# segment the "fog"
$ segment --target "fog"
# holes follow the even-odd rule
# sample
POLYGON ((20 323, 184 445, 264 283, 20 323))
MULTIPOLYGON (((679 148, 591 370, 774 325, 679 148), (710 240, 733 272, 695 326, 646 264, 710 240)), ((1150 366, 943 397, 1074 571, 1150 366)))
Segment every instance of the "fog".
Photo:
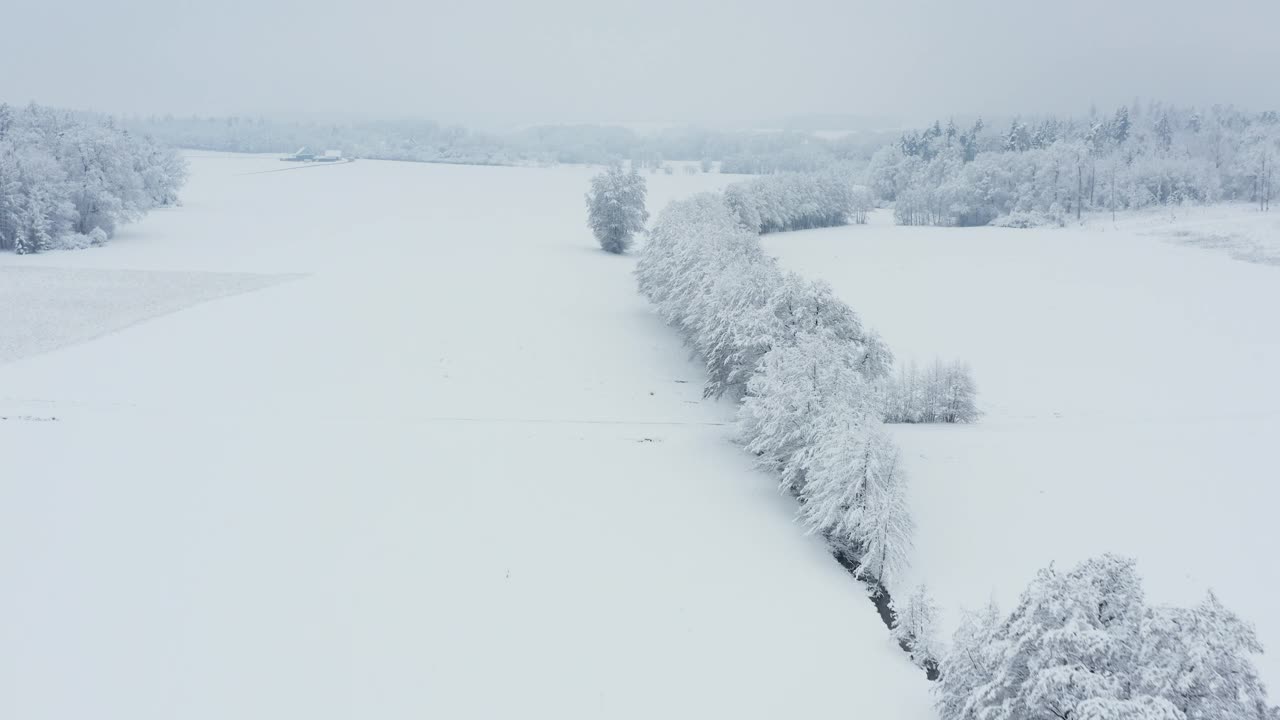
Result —
POLYGON ((884 118, 876 123, 917 122, 934 116, 1082 110, 1147 98, 1183 103, 1232 103, 1254 108, 1280 107, 1279 3, 1266 0, 1080 0, 1069 4, 1016 0, 748 0, 612 2, 564 0, 447 3, 388 0, 353 2, 134 0, 7 0, 0 12, 4 33, 0 101, 44 103, 125 113, 416 116, 471 123, 607 121, 761 126, 798 113, 843 113, 884 118))

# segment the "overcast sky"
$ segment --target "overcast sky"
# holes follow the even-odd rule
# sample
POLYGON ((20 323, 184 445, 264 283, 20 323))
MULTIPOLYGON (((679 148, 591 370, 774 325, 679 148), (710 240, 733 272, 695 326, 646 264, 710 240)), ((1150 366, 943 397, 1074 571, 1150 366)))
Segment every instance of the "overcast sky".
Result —
POLYGON ((850 113, 893 116, 912 122, 935 115, 1086 110, 1091 102, 1105 108, 1137 97, 1184 103, 1232 103, 1255 109, 1280 107, 1280 0, 648 0, 640 2, 569 0, 437 2, 423 0, 6 0, 0 4, 0 99, 120 112, 225 114, 346 113, 427 117, 466 122, 650 121, 759 125, 764 119, 803 113, 850 113))

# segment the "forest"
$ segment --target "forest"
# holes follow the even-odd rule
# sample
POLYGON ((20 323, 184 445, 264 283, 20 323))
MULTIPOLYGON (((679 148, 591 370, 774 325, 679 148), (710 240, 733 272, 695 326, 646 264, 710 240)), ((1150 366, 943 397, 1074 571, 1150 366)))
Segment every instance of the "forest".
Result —
POLYGON ((175 151, 122 128, 111 118, 32 105, 18 110, 0 104, 0 249, 25 254, 102 245, 112 237, 121 224, 136 220, 153 208, 176 204, 187 173, 184 161, 175 151))
POLYGON ((1275 162, 1280 155, 1280 117, 1274 112, 1251 113, 1224 105, 1201 109, 1151 103, 1142 108, 1136 103, 1102 115, 1095 110, 1082 117, 1045 117, 1036 121, 1017 118, 998 130, 979 119, 967 128, 936 122, 926 130, 904 133, 897 142, 878 149, 868 165, 867 180, 880 204, 892 203, 898 224, 968 226, 992 224, 1010 226, 1059 225, 1093 211, 1117 211, 1155 206, 1212 203, 1222 201, 1252 202, 1265 211, 1274 197, 1275 162))

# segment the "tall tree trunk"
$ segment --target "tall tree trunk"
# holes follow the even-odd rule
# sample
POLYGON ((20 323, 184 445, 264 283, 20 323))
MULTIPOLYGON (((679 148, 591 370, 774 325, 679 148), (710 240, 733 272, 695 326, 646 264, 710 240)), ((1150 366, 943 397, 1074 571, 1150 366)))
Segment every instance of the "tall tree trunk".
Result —
POLYGON ((1115 194, 1115 173, 1114 160, 1111 169, 1110 195, 1111 195, 1110 201, 1113 223, 1115 222, 1116 217, 1115 194))
POLYGON ((1077 167, 1077 188, 1075 200, 1076 219, 1078 223, 1081 218, 1081 207, 1083 192, 1083 170, 1082 165, 1078 164, 1077 167))

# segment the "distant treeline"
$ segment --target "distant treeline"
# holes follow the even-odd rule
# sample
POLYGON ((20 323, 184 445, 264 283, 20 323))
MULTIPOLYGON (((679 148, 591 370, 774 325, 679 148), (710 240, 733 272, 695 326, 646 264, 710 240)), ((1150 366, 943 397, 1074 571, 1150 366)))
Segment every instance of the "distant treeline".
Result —
POLYGON ((0 103, 0 249, 26 254, 58 248, 75 248, 104 244, 120 224, 138 219, 150 209, 176 203, 178 190, 185 180, 186 166, 175 152, 143 136, 123 130, 112 118, 30 105, 18 111, 0 103))
POLYGON ((285 153, 301 147, 342 149, 348 155, 378 159, 467 164, 504 165, 571 163, 598 164, 629 160, 636 168, 658 168, 672 160, 718 162, 725 173, 769 173, 787 171, 812 171, 844 163, 864 164, 874 150, 893 139, 889 133, 858 133, 831 140, 801 131, 727 131, 678 126, 644 133, 624 127, 580 124, 531 127, 500 133, 478 131, 421 120, 325 123, 287 121, 242 117, 162 117, 128 118, 125 126, 177 147, 219 151, 255 153, 285 153))
POLYGON ((1065 118, 1015 119, 1006 127, 986 127, 981 120, 968 128, 939 122, 924 130, 905 133, 898 141, 875 152, 868 169, 868 183, 881 202, 893 202, 898 223, 910 225, 1010 225, 1059 224, 1092 210, 1118 210, 1170 204, 1249 201, 1266 210, 1275 194, 1275 165, 1280 153, 1280 117, 1274 112, 1250 113, 1232 107, 1188 108, 1152 103, 1144 108, 1123 106, 1110 113, 1065 118))

